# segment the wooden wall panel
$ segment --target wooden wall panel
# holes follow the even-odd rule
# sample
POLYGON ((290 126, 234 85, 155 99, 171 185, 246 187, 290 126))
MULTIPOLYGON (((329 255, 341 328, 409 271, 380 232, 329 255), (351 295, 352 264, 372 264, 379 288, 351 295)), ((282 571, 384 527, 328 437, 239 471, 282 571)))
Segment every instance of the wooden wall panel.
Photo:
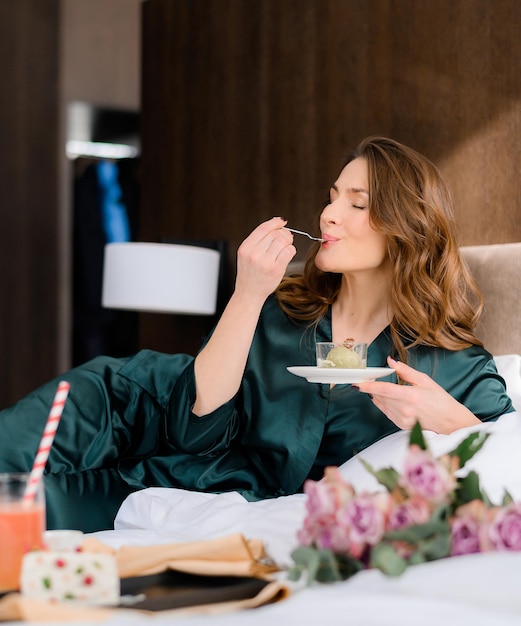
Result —
POLYGON ((61 65, 64 95, 67 100, 76 100, 98 105, 127 110, 139 110, 140 106, 141 74, 140 70, 141 56, 140 44, 141 38, 141 0, 61 0, 61 65))
POLYGON ((0 260, 2 269, 0 273, 0 408, 10 403, 70 365, 70 327, 71 287, 70 282, 72 173, 65 156, 66 105, 70 99, 83 100, 107 106, 139 110, 140 83, 141 0, 0 0, 0 144, 2 148, 0 163, 0 260))
MULTIPOLYGON (((143 114, 143 177, 142 238, 227 238, 230 243, 230 262, 233 266, 236 247, 257 223, 275 214, 285 215, 296 228, 313 229, 321 203, 347 149, 369 134, 386 134, 417 148, 439 164, 453 188, 462 244, 495 243, 521 240, 521 198, 518 171, 521 163, 520 128, 521 5, 515 0, 283 0, 148 0, 144 2, 142 110, 143 114)), ((186 321, 165 318, 144 320, 142 344, 172 351, 187 343, 186 321)))
POLYGON ((57 129, 58 125, 58 76, 57 72, 59 0, 17 0, 0 2, 0 75, 2 79, 0 102, 0 129, 2 152, 0 171, 0 188, 2 192, 0 217, 0 407, 6 406, 56 373, 56 348, 59 329, 57 269, 58 263, 57 227, 58 165, 57 129))
MULTIPOLYGON (((457 215, 464 244, 495 243, 521 240, 518 168, 521 161, 521 147, 518 140, 521 121, 521 84, 519 80, 521 53, 521 5, 513 0, 472 0, 417 2, 399 0, 390 3, 382 38, 387 46, 370 64, 378 66, 379 60, 388 59, 373 85, 373 102, 388 112, 385 118, 374 109, 366 128, 371 132, 383 120, 384 132, 413 145, 431 157, 441 168, 454 191, 457 215)), ((381 15, 374 14, 373 18, 382 28, 381 15)), ((367 101, 371 101, 371 93, 367 91, 361 96, 367 101)))

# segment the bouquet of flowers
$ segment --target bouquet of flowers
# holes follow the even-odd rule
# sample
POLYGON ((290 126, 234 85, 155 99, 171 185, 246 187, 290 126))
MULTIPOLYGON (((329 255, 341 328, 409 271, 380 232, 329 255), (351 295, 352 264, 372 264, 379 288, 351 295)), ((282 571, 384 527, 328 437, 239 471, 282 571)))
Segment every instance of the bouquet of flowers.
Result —
POLYGON ((436 459, 427 448, 420 426, 416 424, 410 435, 409 445, 401 474, 392 467, 375 471, 366 461, 361 462, 385 489, 374 493, 357 493, 336 468, 328 468, 320 482, 306 481, 304 489, 307 496, 305 520, 297 535, 299 546, 292 552, 293 564, 289 570, 289 578, 296 581, 307 571, 308 581, 330 582, 345 579, 366 568, 377 568, 389 576, 399 575, 410 565, 452 556, 496 550, 521 550, 521 503, 514 503, 509 493, 505 491, 501 505, 494 505, 480 486, 479 476, 473 470, 465 474, 460 470, 482 447, 489 434, 472 433, 451 452, 436 459))

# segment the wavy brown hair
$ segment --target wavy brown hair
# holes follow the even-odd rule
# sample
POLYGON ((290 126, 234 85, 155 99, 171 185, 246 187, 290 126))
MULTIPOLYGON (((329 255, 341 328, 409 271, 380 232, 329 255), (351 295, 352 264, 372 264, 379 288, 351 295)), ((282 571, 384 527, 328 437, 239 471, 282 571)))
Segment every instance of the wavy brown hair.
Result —
MULTIPOLYGON (((436 166, 416 151, 391 139, 380 137, 368 137, 348 157, 345 164, 357 158, 366 159, 368 171, 370 223, 374 229, 387 235, 389 256, 394 265, 390 294, 393 317, 390 328, 397 355, 401 360, 406 361, 407 348, 417 345, 437 346, 453 350, 483 344, 475 337, 474 330, 483 307, 481 294, 460 256, 450 193, 436 166)), ((316 267, 314 261, 318 248, 313 246, 306 262, 303 275, 286 277, 275 292, 281 307, 291 318, 316 324, 325 314, 338 295, 341 283, 341 274, 324 272, 316 267)))

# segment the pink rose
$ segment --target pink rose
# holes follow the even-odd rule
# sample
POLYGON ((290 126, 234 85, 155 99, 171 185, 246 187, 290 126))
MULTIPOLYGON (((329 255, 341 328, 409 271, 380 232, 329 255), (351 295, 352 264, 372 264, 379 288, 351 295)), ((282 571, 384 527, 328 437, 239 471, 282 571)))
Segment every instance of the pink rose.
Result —
POLYGON ((318 548, 325 549, 329 549, 337 553, 345 553, 349 552, 350 545, 348 531, 345 529, 335 524, 331 524, 321 528, 319 533, 316 536, 315 544, 318 548))
POLYGON ((426 523, 429 519, 431 514, 431 508, 425 499, 417 496, 413 496, 408 500, 395 504, 390 512, 387 527, 388 531, 408 527, 413 525, 426 523))
POLYGON ((336 523, 336 516, 338 511, 349 499, 353 497, 354 491, 350 484, 343 480, 339 472, 332 468, 327 468, 325 478, 318 482, 309 480, 304 485, 304 491, 307 496, 306 505, 307 514, 303 526, 297 533, 297 540, 304 545, 310 545, 315 543, 320 547, 331 547, 330 535, 336 523))
POLYGON ((403 471, 400 483, 410 494, 422 497, 436 504, 446 501, 455 487, 455 478, 450 467, 450 458, 434 459, 430 452, 423 450, 418 445, 410 445, 404 463, 403 471))
POLYGON ((492 513, 483 501, 479 500, 474 500, 459 507, 455 512, 455 516, 450 520, 452 540, 451 553, 452 556, 462 555, 486 551, 490 548, 490 542, 487 538, 488 529, 492 513))
POLYGON ((317 482, 309 480, 304 483, 304 492, 307 496, 307 501, 306 506, 308 513, 311 517, 323 519, 328 518, 333 518, 338 510, 353 496, 354 491, 350 484, 343 480, 339 472, 327 468, 325 478, 317 482))
POLYGON ((346 503, 338 513, 337 520, 339 535, 334 537, 335 544, 341 544, 341 549, 350 553, 356 558, 360 557, 367 546, 374 545, 380 541, 385 530, 386 512, 389 501, 389 494, 380 492, 373 495, 363 494, 354 497, 346 503))
POLYGON ((328 516, 326 517, 314 516, 316 517, 307 516, 304 520, 303 526, 297 532, 297 541, 302 545, 315 545, 320 548, 325 548, 334 549, 338 545, 343 545, 341 539, 337 537, 340 531, 336 524, 336 518, 328 516))
POLYGON ((452 542, 451 551, 451 556, 455 556, 481 552, 480 535, 480 525, 478 521, 469 516, 462 516, 454 519, 451 525, 452 542))
POLYGON ((488 535, 493 547, 499 551, 521 551, 521 502, 510 504, 498 511, 490 526, 488 535))
MULTIPOLYGON (((431 508, 426 500, 418 496, 412 496, 410 499, 400 502, 394 504, 389 513, 386 530, 394 530, 406 528, 412 525, 425 523, 429 521, 431 514, 431 508)), ((398 541, 394 540, 392 544, 397 553, 404 559, 409 559, 416 550, 415 546, 404 541, 398 541)))

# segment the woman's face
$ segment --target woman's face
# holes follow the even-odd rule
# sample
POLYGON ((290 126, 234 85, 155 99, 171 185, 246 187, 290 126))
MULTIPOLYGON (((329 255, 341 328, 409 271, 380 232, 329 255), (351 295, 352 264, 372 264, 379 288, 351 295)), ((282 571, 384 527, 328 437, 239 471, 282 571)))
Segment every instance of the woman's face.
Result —
POLYGON ((346 273, 377 269, 381 267, 388 258, 387 249, 387 239, 385 235, 373 229, 369 221, 368 171, 366 159, 358 158, 347 164, 330 190, 330 202, 321 213, 320 222, 323 242, 314 260, 318 268, 324 271, 346 273))

